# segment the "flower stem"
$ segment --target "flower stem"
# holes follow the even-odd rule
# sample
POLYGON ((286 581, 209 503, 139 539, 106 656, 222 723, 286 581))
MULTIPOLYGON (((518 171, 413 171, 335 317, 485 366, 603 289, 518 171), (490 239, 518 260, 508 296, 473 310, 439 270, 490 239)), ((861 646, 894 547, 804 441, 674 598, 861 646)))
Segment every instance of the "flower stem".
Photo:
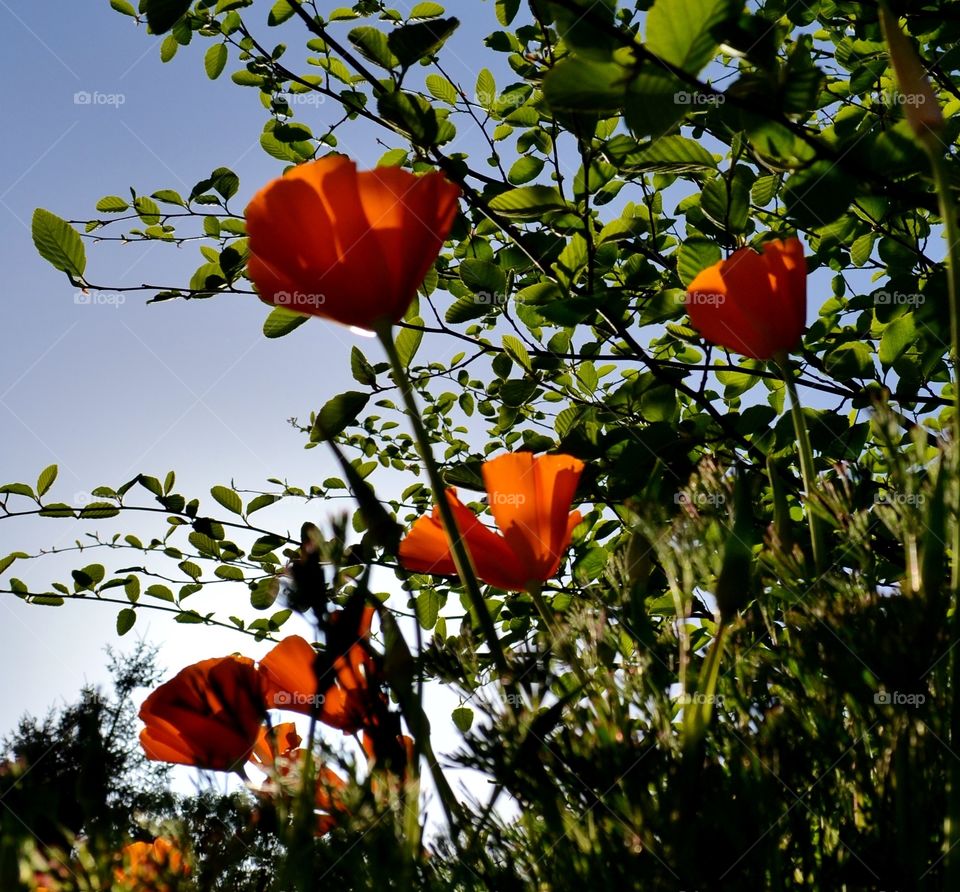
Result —
POLYGON ((823 526, 819 518, 814 513, 813 504, 818 488, 812 449, 802 408, 789 362, 785 353, 774 358, 782 373, 788 393, 794 427, 798 445, 800 465, 806 496, 806 512, 809 524, 814 561, 817 573, 822 574, 826 569, 826 551, 823 526))
POLYGON ((385 350, 390 362, 394 380, 401 394, 413 431, 419 454, 426 470, 432 493, 450 544, 451 554, 459 576, 467 592, 471 605, 476 613, 498 672, 503 677, 509 676, 509 667, 490 612, 480 590, 475 572, 446 495, 446 488, 441 478, 433 453, 431 444, 415 399, 411 382, 397 352, 390 322, 375 325, 375 331, 385 350))
MULTIPOLYGON (((959 236, 955 203, 950 184, 950 177, 942 147, 931 132, 921 142, 929 156, 940 209, 946 246, 947 281, 951 332, 951 360, 953 369, 954 417, 952 447, 955 452, 960 442, 960 303, 958 242, 959 236)), ((960 517, 954 515, 952 530, 951 598, 954 605, 950 629, 950 704, 950 747, 960 746, 960 656, 955 645, 960 639, 960 517)), ((944 844, 946 888, 956 888, 960 882, 960 763, 951 759, 948 788, 948 805, 944 844)))

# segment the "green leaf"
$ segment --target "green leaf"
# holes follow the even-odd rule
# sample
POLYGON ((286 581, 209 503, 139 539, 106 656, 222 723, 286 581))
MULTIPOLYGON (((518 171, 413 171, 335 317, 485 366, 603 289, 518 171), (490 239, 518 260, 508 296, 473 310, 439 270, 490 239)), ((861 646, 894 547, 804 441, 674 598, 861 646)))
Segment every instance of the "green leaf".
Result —
POLYGON ((894 320, 884 328, 880 341, 878 354, 881 364, 885 367, 890 367, 917 341, 916 327, 913 313, 909 313, 894 320))
POLYGON ((251 605, 258 610, 264 610, 270 608, 275 602, 279 594, 279 580, 276 576, 271 576, 256 583, 251 590, 251 605))
POLYGON ((399 61, 390 48, 388 37, 385 33, 376 28, 368 26, 363 26, 352 29, 349 33, 348 38, 364 57, 388 70, 397 66, 399 61))
POLYGON ((567 209, 569 207, 556 187, 542 186, 526 186, 509 190, 494 197, 489 203, 491 209, 510 219, 535 219, 550 211, 567 209))
POLYGON ((478 75, 475 89, 477 102, 482 106, 486 108, 492 107, 496 101, 497 95, 497 91, 495 79, 492 73, 486 68, 482 68, 478 75))
POLYGON ((731 0, 657 0, 647 14, 646 43, 648 50, 669 63, 692 74, 697 74, 714 56, 719 42, 713 36, 714 29, 730 15, 732 8, 731 0))
POLYGON ((427 588, 420 592, 415 601, 417 618, 422 628, 426 630, 432 629, 435 625, 439 614, 440 606, 440 597, 434 588, 427 588))
POLYGON ((850 378, 874 378, 875 370, 873 363, 873 351, 870 345, 860 341, 844 343, 832 350, 824 358, 824 365, 829 374, 841 379, 850 378))
POLYGON ((351 424, 354 423, 369 401, 370 395, 362 392, 347 391, 334 397, 325 404, 317 415, 311 434, 311 442, 321 442, 335 438, 351 424))
POLYGON ((264 493, 251 499, 246 508, 246 514, 249 515, 273 504, 279 500, 279 496, 267 493, 264 493))
POLYGON ((466 733, 472 725, 474 716, 473 710, 468 707, 462 706, 453 710, 451 718, 456 726, 462 733, 466 733))
POLYGON ((388 42, 389 48, 403 67, 408 67, 422 58, 434 54, 459 25, 459 21, 455 17, 405 25, 389 33, 388 42))
POLYGON ((263 334, 268 338, 273 339, 283 337, 293 331, 308 320, 309 316, 292 311, 282 307, 276 307, 269 314, 263 325, 263 334))
POLYGON ((350 364, 353 377, 361 384, 365 386, 372 386, 376 384, 377 378, 375 369, 367 360, 360 349, 354 345, 351 350, 350 364))
POLYGON ((625 104, 630 73, 623 66, 613 62, 601 62, 575 56, 564 58, 550 69, 544 81, 544 95, 550 107, 555 110, 572 111, 594 114, 605 112, 618 112, 625 104))
POLYGON ((36 488, 37 495, 42 496, 48 491, 56 479, 58 474, 58 465, 52 464, 43 470, 39 475, 36 488))
POLYGON ((499 299, 506 289, 506 277, 502 269, 494 263, 490 261, 474 259, 466 259, 461 262, 458 270, 461 279, 466 287, 475 294, 491 296, 491 303, 499 299))
POLYGON ((842 170, 831 161, 820 161, 790 176, 783 189, 783 198, 790 215, 806 228, 818 228, 834 221, 845 213, 856 193, 857 179, 842 170))
POLYGON ((704 186, 701 197, 701 210, 718 226, 732 233, 743 233, 750 218, 750 189, 756 176, 746 165, 737 165, 731 177, 725 174, 710 181, 704 186))
POLYGON ((669 132, 686 114, 690 108, 691 88, 671 73, 650 63, 644 63, 639 72, 629 84, 624 109, 624 117, 631 131, 637 136, 648 136, 659 138, 669 132))
POLYGON ((136 18, 137 12, 128 0, 110 0, 110 4, 113 9, 125 15, 136 18))
POLYGON ((191 0, 145 0, 145 9, 147 20, 152 32, 157 35, 162 34, 171 29, 183 16, 190 8, 191 0))
POLYGON ((444 7, 435 2, 421 2, 416 4, 410 12, 408 18, 413 19, 419 19, 434 18, 443 15, 445 11, 444 7))
POLYGON ((532 371, 532 361, 528 351, 522 341, 517 337, 510 335, 505 335, 502 340, 502 344, 505 352, 526 371, 532 371))
POLYGON ((419 145, 432 145, 437 142, 439 134, 439 123, 436 112, 426 99, 404 92, 391 92, 380 95, 376 106, 382 116, 410 135, 411 139, 419 145))
POLYGON ((510 25, 518 12, 520 7, 521 0, 496 0, 495 6, 497 19, 502 26, 506 27, 510 25))
POLYGON ((720 247, 715 241, 701 237, 691 237, 681 245, 678 251, 677 269, 680 279, 684 286, 689 286, 696 276, 703 270, 722 259, 722 253, 720 247))
POLYGON ((542 171, 545 163, 543 159, 533 155, 523 155, 512 165, 508 173, 508 181, 515 186, 519 186, 529 182, 537 178, 542 171))
POLYGON ((459 98, 456 88, 451 82, 444 77, 436 74, 431 74, 426 77, 425 82, 428 89, 433 97, 454 106, 459 98))
POLYGON ((175 599, 173 593, 169 587, 161 584, 152 584, 145 591, 146 595, 166 601, 171 603, 175 603, 175 599))
POLYGON ((217 43, 210 46, 205 54, 204 61, 205 70, 208 77, 212 80, 217 79, 223 71, 228 59, 228 50, 226 45, 222 43, 217 43))
POLYGON ((698 142, 678 135, 673 135, 660 138, 638 153, 627 158, 625 167, 632 171, 675 173, 698 171, 717 168, 717 163, 712 154, 698 142))
POLYGON ((267 24, 272 27, 279 25, 291 18, 295 13, 294 5, 289 0, 277 0, 269 13, 267 24))
POLYGON ((222 486, 215 486, 211 488, 211 496, 223 507, 235 514, 242 515, 243 511, 243 506, 240 496, 232 489, 222 486))
MULTIPOLYGON (((418 351, 424 333, 419 329, 409 328, 403 328, 396 337, 395 343, 401 364, 405 368, 409 366, 418 351)), ((423 319, 416 318, 408 321, 412 324, 423 326, 423 319)))
POLYGON ((474 294, 467 294, 455 301, 447 310, 445 314, 445 321, 452 324, 458 324, 485 316, 493 310, 495 305, 486 299, 486 295, 482 297, 474 294))
POLYGON ((136 621, 137 617, 136 611, 131 608, 123 608, 118 613, 116 619, 116 630, 119 636, 123 636, 132 629, 136 621))
POLYGON ((34 244, 40 255, 57 269, 63 271, 73 280, 82 278, 86 262, 85 251, 80 235, 64 220, 48 211, 39 208, 34 211, 32 223, 32 236, 34 244))
POLYGON ((125 211, 129 208, 129 203, 119 196, 106 196, 97 201, 96 208, 98 211, 110 213, 119 213, 125 211))

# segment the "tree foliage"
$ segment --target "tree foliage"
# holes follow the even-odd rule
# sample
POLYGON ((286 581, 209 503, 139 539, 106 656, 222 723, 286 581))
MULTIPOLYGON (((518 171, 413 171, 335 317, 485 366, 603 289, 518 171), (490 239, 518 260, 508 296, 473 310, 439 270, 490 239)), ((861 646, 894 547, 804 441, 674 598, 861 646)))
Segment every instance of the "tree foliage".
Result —
MULTIPOLYGON (((415 881, 427 888, 492 888, 947 888, 958 862, 944 842, 956 756, 955 597, 947 566, 958 501, 951 437, 950 296, 940 233, 944 222, 927 157, 907 123, 874 3, 701 0, 496 0, 475 83, 451 80, 444 58, 459 21, 435 2, 401 12, 375 0, 331 10, 328 4, 145 0, 112 5, 156 34, 164 63, 190 42, 204 42, 203 73, 245 89, 265 108, 260 146, 284 168, 336 151, 341 133, 372 125, 387 148, 379 164, 441 170, 463 190, 463 215, 402 325, 396 348, 413 381, 445 480, 482 511, 480 463, 503 450, 564 451, 589 464, 578 495, 584 513, 567 565, 543 593, 559 624, 551 630, 527 594, 483 592, 511 666, 510 685, 493 670, 476 609, 453 581, 402 573, 374 491, 402 526, 429 510, 431 497, 387 361, 354 347, 350 363, 357 390, 332 395, 300 425, 306 445, 338 448, 345 474, 316 483, 275 479, 252 492, 222 480, 205 496, 179 492, 174 474, 111 482, 82 507, 57 502, 51 468, 36 482, 0 486, 2 519, 30 514, 98 522, 77 544, 119 560, 85 565, 44 591, 31 591, 14 574, 26 551, 0 558, 6 592, 42 606, 109 597, 120 602, 117 631, 126 634, 144 608, 172 611, 180 623, 222 623, 260 638, 276 636, 292 613, 278 576, 299 553, 299 534, 269 527, 270 508, 284 502, 322 513, 342 499, 352 528, 335 526, 323 539, 324 560, 337 567, 342 602, 371 563, 395 570, 400 580, 385 605, 415 615, 427 640, 415 654, 417 671, 460 692, 461 747, 444 758, 483 772, 495 794, 436 840, 415 881), (797 233, 806 244, 812 320, 789 371, 802 392, 821 492, 805 494, 782 371, 706 344, 688 323, 681 298, 695 275, 734 249, 797 233), (192 609, 187 599, 215 585, 238 599, 232 616, 192 609), (803 513, 812 512, 827 529, 828 567, 815 572, 803 513), (155 539, 102 529, 136 513, 157 514, 155 539), (257 619, 241 609, 242 583, 257 619)), ((38 209, 33 234, 40 254, 84 288, 118 290, 94 277, 83 247, 101 238, 201 246, 190 282, 143 287, 154 301, 252 294, 238 176, 218 167, 189 191, 105 196, 83 222, 38 209)), ((894 4, 948 115, 941 146, 953 185, 960 2, 894 4)), ((313 853, 347 888, 382 888, 401 847, 393 834, 348 829, 313 853)), ((267 312, 264 335, 306 342, 319 324, 279 307, 267 312)))

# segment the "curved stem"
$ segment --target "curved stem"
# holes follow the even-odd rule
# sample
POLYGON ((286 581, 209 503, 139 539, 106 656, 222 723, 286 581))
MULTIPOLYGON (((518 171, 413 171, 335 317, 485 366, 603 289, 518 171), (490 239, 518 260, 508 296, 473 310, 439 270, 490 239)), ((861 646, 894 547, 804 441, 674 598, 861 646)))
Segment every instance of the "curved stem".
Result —
POLYGON ((781 370, 788 393, 798 448, 801 470, 806 496, 806 510, 810 531, 815 566, 818 574, 823 574, 826 569, 826 550, 822 524, 814 513, 813 504, 817 491, 817 480, 812 449, 802 408, 787 356, 784 354, 773 358, 781 370))
MULTIPOLYGON (((960 304, 958 240, 960 240, 954 199, 950 183, 950 175, 941 146, 932 134, 921 141, 929 155, 940 208, 947 255, 947 280, 950 314, 954 399, 953 450, 957 450, 960 439, 960 304)), ((952 530, 951 588, 953 609, 950 631, 951 648, 950 653, 951 702, 950 711, 950 740, 952 748, 960 745, 960 657, 957 653, 956 643, 960 638, 960 518, 954 514, 952 530)), ((944 846, 946 883, 948 888, 955 888, 960 881, 960 764, 951 759, 948 789, 948 805, 944 846)))
POLYGON ((446 490, 433 455, 432 447, 414 396, 411 382, 397 352, 390 322, 375 324, 375 332, 383 345, 390 362, 394 380, 401 394, 422 462, 427 473, 434 499, 446 532, 453 560, 484 633, 492 657, 501 676, 509 676, 509 667, 491 615, 482 594, 468 553, 446 495, 446 490))

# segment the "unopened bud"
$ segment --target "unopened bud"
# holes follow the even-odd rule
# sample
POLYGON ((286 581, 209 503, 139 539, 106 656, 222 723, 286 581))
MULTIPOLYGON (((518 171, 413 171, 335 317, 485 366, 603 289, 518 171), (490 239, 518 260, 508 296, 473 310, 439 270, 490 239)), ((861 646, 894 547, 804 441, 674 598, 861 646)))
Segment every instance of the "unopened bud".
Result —
POLYGON ((905 98, 905 116, 916 136, 924 141, 929 134, 941 131, 944 126, 944 120, 937 96, 929 80, 922 62, 910 41, 902 31, 898 21, 885 4, 880 4, 880 22, 899 87, 905 98))

